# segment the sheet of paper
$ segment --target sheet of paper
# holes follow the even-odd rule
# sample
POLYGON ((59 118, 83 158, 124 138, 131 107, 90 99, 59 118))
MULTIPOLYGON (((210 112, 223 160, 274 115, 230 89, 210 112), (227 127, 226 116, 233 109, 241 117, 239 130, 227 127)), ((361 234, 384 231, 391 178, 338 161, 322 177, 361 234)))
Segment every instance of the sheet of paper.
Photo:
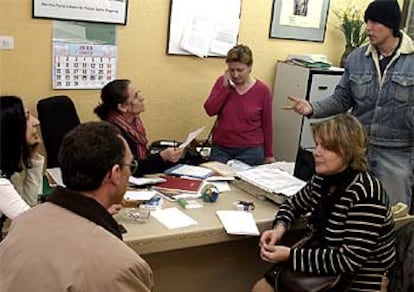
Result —
POLYGON ((124 195, 124 199, 127 200, 136 200, 143 201, 150 200, 155 195, 159 193, 155 191, 150 190, 152 191, 126 191, 126 193, 124 195))
POLYGON ((206 181, 212 182, 227 181, 231 181, 235 180, 235 177, 229 176, 211 176, 207 178, 206 177, 206 181))
POLYGON ((58 167, 54 167, 56 168, 49 168, 48 167, 47 172, 57 185, 65 187, 63 186, 65 186, 63 182, 62 177, 61 169, 58 167))
POLYGON ((287 172, 292 175, 294 174, 295 162, 277 161, 279 162, 275 162, 275 165, 282 170, 286 171, 287 172))
POLYGON ((239 27, 240 20, 238 18, 236 19, 224 18, 226 19, 218 19, 215 24, 215 29, 213 34, 210 48, 210 52, 215 53, 221 55, 226 55, 227 53, 237 42, 239 27))
POLYGON ((174 229, 189 226, 198 224, 198 222, 181 211, 174 207, 172 208, 168 208, 150 212, 152 216, 158 220, 158 221, 169 229, 174 229))
POLYGON ((220 162, 214 161, 211 161, 200 164, 200 166, 201 166, 209 168, 213 170, 217 173, 224 176, 232 176, 236 175, 237 170, 231 167, 226 164, 220 162))
POLYGON ((128 181, 132 184, 137 186, 141 186, 143 185, 159 183, 167 181, 165 179, 160 177, 150 178, 141 177, 137 178, 137 177, 130 176, 128 181))
POLYGON ((201 58, 206 57, 208 54, 211 36, 211 24, 209 18, 205 16, 199 16, 195 17, 188 21, 184 29, 182 39, 180 44, 182 49, 183 49, 201 58))
POLYGON ((183 178, 187 176, 192 179, 197 178, 203 178, 207 177, 212 174, 214 173, 211 169, 200 166, 182 164, 168 172, 169 171, 165 172, 172 175, 176 175, 184 177, 183 178))
POLYGON ((234 210, 220 210, 215 212, 216 213, 228 234, 243 235, 261 235, 255 221, 252 213, 244 211, 234 210))
POLYGON ((186 139, 179 147, 180 148, 184 148, 188 146, 191 142, 193 140, 205 129, 205 126, 202 127, 194 131, 189 133, 186 139))

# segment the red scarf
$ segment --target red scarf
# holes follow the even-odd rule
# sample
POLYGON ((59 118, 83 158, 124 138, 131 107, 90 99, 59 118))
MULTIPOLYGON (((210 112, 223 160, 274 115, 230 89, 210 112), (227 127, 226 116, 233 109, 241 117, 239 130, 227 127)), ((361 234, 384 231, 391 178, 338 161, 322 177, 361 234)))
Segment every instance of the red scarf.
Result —
POLYGON ((107 121, 116 125, 129 134, 135 139, 136 147, 136 153, 135 155, 137 159, 145 159, 147 156, 147 145, 148 141, 146 137, 146 132, 143 124, 139 116, 135 118, 132 124, 130 124, 126 121, 122 115, 116 112, 111 112, 107 117, 107 121))

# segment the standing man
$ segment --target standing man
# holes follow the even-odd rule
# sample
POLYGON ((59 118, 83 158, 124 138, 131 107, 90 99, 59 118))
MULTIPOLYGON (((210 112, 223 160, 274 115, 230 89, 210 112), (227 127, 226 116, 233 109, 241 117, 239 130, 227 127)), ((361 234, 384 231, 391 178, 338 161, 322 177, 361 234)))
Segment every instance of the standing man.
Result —
POLYGON ((66 188, 57 188, 49 197, 47 202, 27 211, 13 221, 10 232, 0 246, 0 291, 93 291, 151 291, 153 287, 152 271, 146 262, 123 242, 117 223, 107 210, 111 205, 120 203, 126 190, 132 167, 136 165, 128 146, 116 128, 105 122, 92 122, 80 125, 66 135, 62 142, 58 158, 66 188))
POLYGON ((401 20, 401 12, 396 0, 377 0, 370 3, 365 12, 365 20, 370 43, 355 50, 350 54, 345 65, 345 70, 341 80, 337 86, 333 95, 323 100, 314 103, 310 103, 303 99, 288 97, 293 103, 289 108, 300 114, 313 118, 322 118, 350 110, 362 122, 369 137, 368 155, 371 169, 384 185, 391 199, 391 203, 403 202, 411 207, 412 200, 414 144, 414 45, 409 36, 399 29, 401 20))

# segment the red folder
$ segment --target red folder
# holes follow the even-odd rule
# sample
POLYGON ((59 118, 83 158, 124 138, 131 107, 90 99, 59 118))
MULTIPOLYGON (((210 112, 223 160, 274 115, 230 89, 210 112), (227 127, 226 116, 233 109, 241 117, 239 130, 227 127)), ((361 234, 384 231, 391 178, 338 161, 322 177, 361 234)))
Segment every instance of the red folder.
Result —
POLYGON ((201 186, 202 182, 202 180, 184 178, 172 176, 162 176, 167 180, 164 182, 155 184, 153 187, 154 189, 158 189, 162 191, 175 192, 179 193, 182 192, 193 193, 197 193, 201 186))

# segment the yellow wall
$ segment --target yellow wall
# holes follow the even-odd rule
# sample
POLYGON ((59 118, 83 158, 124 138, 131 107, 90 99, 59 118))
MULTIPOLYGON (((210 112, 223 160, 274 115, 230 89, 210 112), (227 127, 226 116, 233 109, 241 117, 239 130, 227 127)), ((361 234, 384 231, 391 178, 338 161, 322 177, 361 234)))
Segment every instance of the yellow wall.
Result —
MULTIPOLYGON (((118 78, 128 78, 136 82, 146 97, 146 112, 142 115, 151 141, 160 137, 181 139, 185 138, 187 132, 205 124, 210 126, 214 120, 205 114, 202 106, 216 77, 225 70, 224 58, 210 58, 202 59, 190 56, 169 56, 165 54, 168 30, 169 0, 130 0, 127 26, 118 26, 118 78)), ((35 113, 35 106, 38 99, 49 95, 67 94, 75 101, 80 117, 83 122, 97 119, 92 112, 99 99, 99 90, 53 90, 51 82, 51 54, 52 20, 32 19, 32 0, 0 0, 0 35, 12 35, 15 39, 15 49, 11 51, 0 51, 0 94, 11 94, 21 96, 29 108, 35 113)), ((254 53, 254 62, 253 75, 265 82, 272 88, 276 60, 285 59, 288 53, 324 53, 337 66, 344 47, 343 35, 336 27, 337 21, 332 9, 338 9, 347 2, 343 0, 331 0, 330 10, 324 43, 273 39, 268 38, 273 0, 243 0, 239 38, 239 42, 250 46, 254 53)), ((370 0, 353 1, 364 8, 370 0)), ((202 135, 207 135, 207 128, 202 135)))

